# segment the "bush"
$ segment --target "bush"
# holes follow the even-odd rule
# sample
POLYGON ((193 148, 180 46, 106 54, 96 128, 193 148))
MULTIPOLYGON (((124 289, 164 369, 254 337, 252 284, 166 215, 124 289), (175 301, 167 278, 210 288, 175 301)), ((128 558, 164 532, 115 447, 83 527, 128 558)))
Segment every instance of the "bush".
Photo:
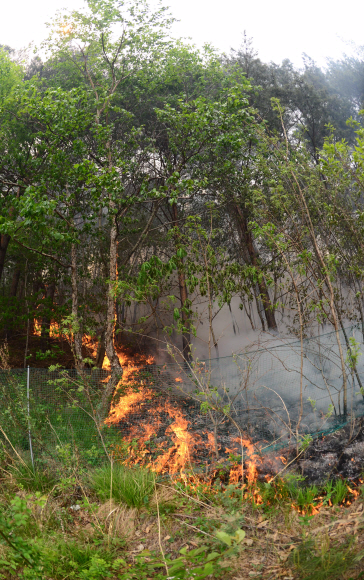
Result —
POLYGON ((106 501, 112 497, 117 503, 125 503, 128 507, 140 508, 148 504, 154 492, 155 486, 155 475, 151 472, 145 469, 139 468, 126 468, 120 465, 109 465, 94 470, 89 477, 89 483, 91 488, 98 496, 102 501, 106 501))

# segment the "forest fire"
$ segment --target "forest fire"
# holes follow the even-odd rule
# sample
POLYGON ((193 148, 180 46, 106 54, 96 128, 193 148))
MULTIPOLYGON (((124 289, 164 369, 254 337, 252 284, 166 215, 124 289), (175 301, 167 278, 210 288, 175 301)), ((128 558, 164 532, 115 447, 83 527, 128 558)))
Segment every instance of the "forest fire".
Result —
MULTIPOLYGON (((231 456, 240 455, 243 448, 245 469, 239 464, 231 463, 229 478, 230 483, 237 483, 245 477, 251 489, 258 477, 257 467, 262 461, 258 452, 248 438, 230 434, 219 440, 208 423, 208 418, 202 414, 198 406, 186 397, 174 397, 156 388, 151 375, 148 371, 148 366, 154 363, 153 357, 140 354, 132 357, 119 350, 118 355, 123 368, 123 377, 119 384, 106 422, 109 426, 113 425, 120 429, 123 434, 123 440, 131 444, 127 463, 145 465, 160 474, 174 475, 183 473, 188 468, 207 466, 212 470, 217 468, 231 456)), ((180 384, 184 380, 180 377, 173 379, 180 384)), ((104 368, 108 368, 107 360, 104 368)))
MULTIPOLYGON (((52 322, 49 327, 49 332, 46 334, 51 338, 57 338, 61 336, 62 332, 60 327, 58 323, 54 322, 52 322)), ((34 318, 33 335, 37 336, 41 336, 42 334, 42 321, 34 318)))
MULTIPOLYGON (((124 367, 123 379, 121 379, 118 389, 123 391, 120 397, 116 396, 108 417, 106 421, 108 425, 116 425, 129 432, 124 438, 130 443, 134 441, 137 445, 137 452, 131 451, 128 463, 143 463, 157 472, 174 474, 183 470, 193 459, 197 446, 202 444, 201 437, 189 431, 189 422, 184 415, 182 410, 167 397, 155 391, 144 383, 147 379, 142 379, 138 382, 137 391, 134 383, 136 374, 140 368, 140 363, 137 367, 133 361, 129 361, 124 367), (164 431, 163 441, 157 441, 160 436, 160 430, 164 431)), ((152 358, 146 359, 145 364, 151 364, 152 358)))
MULTIPOLYGON (((197 489, 201 485, 210 493, 214 493, 215 485, 219 482, 219 488, 228 490, 231 483, 241 490, 241 499, 258 505, 278 502, 292 494, 292 508, 302 516, 318 514, 322 508, 334 505, 349 506, 360 494, 361 479, 347 481, 338 478, 333 488, 311 485, 308 478, 309 492, 300 491, 300 485, 289 488, 278 476, 285 471, 294 456, 293 447, 281 450, 281 455, 262 454, 260 445, 251 441, 249 437, 230 432, 225 425, 224 436, 217 437, 205 418, 202 426, 202 412, 191 404, 187 397, 174 399, 169 393, 162 392, 153 384, 152 373, 148 374, 148 366, 153 364, 153 358, 142 355, 131 357, 120 353, 124 371, 123 378, 119 385, 120 396, 115 396, 106 424, 117 428, 129 445, 128 458, 122 460, 129 465, 136 464, 147 467, 159 474, 172 476, 197 489), (217 445, 219 456, 215 456, 217 445)), ((304 455, 301 470, 306 465, 311 453, 309 449, 304 455)), ((352 470, 356 461, 350 461, 352 470)), ((328 445, 329 437, 323 440, 328 445)))
MULTIPOLYGON (((277 454, 263 452, 269 442, 252 439, 249 432, 226 417, 216 428, 207 413, 201 412, 201 403, 187 394, 183 368, 156 365, 153 356, 143 353, 134 353, 128 349, 116 347, 123 373, 115 391, 108 416, 105 423, 120 433, 120 449, 114 444, 115 459, 131 466, 136 465, 146 467, 161 475, 167 475, 183 482, 196 489, 203 487, 207 493, 215 493, 215 489, 228 490, 231 484, 240 491, 242 500, 259 505, 279 502, 292 494, 292 508, 302 516, 318 514, 323 508, 333 506, 348 506, 360 496, 361 476, 361 467, 364 461, 364 430, 359 419, 356 425, 314 439, 304 453, 296 460, 295 446, 287 446, 277 454), (288 473, 288 479, 297 475, 304 483, 290 489, 279 476, 288 473), (331 478, 334 482, 333 487, 324 487, 331 478)), ((91 337, 84 337, 83 346, 94 359, 97 352, 97 341, 91 337)), ((109 359, 105 355, 102 367, 106 371, 101 383, 107 383, 110 369, 109 359)), ((59 328, 53 324, 51 328, 52 336, 59 336, 59 328)), ((34 334, 40 335, 40 325, 35 321, 34 334)))

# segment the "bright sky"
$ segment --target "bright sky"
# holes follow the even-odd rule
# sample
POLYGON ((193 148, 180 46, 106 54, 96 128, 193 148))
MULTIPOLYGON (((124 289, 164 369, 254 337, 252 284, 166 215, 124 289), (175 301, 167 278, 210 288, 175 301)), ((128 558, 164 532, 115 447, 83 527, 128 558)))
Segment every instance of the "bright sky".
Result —
MULTIPOLYGON (((339 58, 344 51, 350 54, 351 50, 343 41, 364 45, 363 23, 364 19, 364 2, 360 0, 348 0, 344 3, 338 0, 243 0, 165 0, 165 4, 170 5, 173 15, 181 21, 174 26, 174 36, 190 37, 198 45, 208 42, 223 51, 228 51, 232 47, 236 48, 240 45, 245 28, 249 37, 253 37, 255 46, 262 60, 280 62, 287 57, 299 66, 304 52, 323 65, 327 56, 339 58)), ((84 5, 83 0, 4 0, 0 12, 0 43, 9 45, 15 48, 23 47, 32 41, 38 45, 47 34, 45 24, 60 7, 77 8, 84 5)))

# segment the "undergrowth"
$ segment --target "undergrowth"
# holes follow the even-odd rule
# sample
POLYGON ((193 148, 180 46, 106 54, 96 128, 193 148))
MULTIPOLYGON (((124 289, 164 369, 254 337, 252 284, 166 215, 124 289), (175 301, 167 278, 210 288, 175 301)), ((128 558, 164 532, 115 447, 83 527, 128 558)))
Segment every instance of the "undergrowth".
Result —
POLYGON ((364 521, 361 488, 342 480, 330 481, 321 486, 306 485, 303 478, 293 474, 267 482, 229 484, 222 470, 212 478, 199 478, 187 472, 175 480, 161 479, 146 469, 137 467, 131 468, 116 462, 95 467, 83 460, 82 455, 66 448, 48 463, 37 461, 33 467, 27 456, 7 457, 1 468, 2 485, 0 495, 0 579, 7 580, 35 579, 40 580, 164 580, 201 580, 205 578, 242 579, 259 578, 269 580, 282 577, 300 580, 356 580, 364 577, 364 549, 360 532, 364 521))
POLYGON ((89 481, 89 486, 99 497, 103 501, 113 498, 116 502, 120 502, 124 503, 130 507, 134 507, 139 509, 148 504, 154 492, 155 484, 155 475, 150 471, 139 467, 127 468, 122 465, 110 465, 110 464, 96 469, 90 474, 89 481))

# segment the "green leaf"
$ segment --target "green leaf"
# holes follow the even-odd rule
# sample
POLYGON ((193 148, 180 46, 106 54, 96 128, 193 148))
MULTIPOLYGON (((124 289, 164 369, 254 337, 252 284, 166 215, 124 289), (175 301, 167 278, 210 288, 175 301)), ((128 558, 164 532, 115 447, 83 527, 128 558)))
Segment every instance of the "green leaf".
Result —
POLYGON ((235 533, 234 538, 237 543, 239 543, 244 539, 246 535, 245 531, 238 529, 235 533))
POLYGON ((222 531, 218 531, 217 533, 216 531, 216 537, 221 541, 227 545, 230 546, 232 545, 232 537, 228 534, 227 533, 222 531))

